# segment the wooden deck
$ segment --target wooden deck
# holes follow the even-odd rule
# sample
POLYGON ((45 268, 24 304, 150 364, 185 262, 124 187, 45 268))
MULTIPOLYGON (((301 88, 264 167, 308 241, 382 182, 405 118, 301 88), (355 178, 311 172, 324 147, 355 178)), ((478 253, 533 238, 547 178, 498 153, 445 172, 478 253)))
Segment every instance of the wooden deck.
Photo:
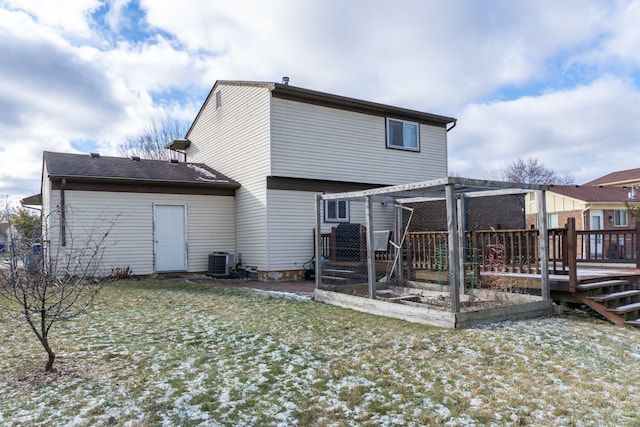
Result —
MULTIPOLYGON (((566 228, 547 230, 547 239, 541 239, 537 229, 468 231, 460 238, 460 267, 456 270, 472 288, 490 287, 491 276, 509 277, 516 288, 538 290, 557 302, 575 302, 587 305, 616 324, 640 326, 640 227, 640 222, 632 229, 585 231, 576 230, 574 218, 568 218, 566 228), (542 289, 543 276, 540 271, 549 268, 549 288, 542 289), (489 283, 482 279, 489 277, 489 283)), ((381 275, 396 266, 398 283, 421 282, 447 284, 450 272, 448 232, 436 231, 408 232, 403 245, 400 249, 398 265, 392 262, 395 250, 388 243, 387 250, 375 250, 374 266, 370 272, 367 267, 368 259, 364 227, 360 227, 350 231, 349 238, 339 235, 336 229, 320 235, 320 250, 328 265, 321 279, 327 283, 347 284, 365 282, 372 272, 377 276, 374 281, 381 280, 381 275)))
MULTIPOLYGON (((577 270, 577 281, 579 285, 598 281, 620 279, 626 279, 635 284, 640 285, 640 269, 629 267, 595 267, 579 267, 577 270)), ((492 274, 507 277, 513 277, 517 282, 520 287, 532 289, 540 289, 541 278, 541 274, 530 274, 499 272, 484 272, 480 275, 487 275, 492 274)), ((569 292, 570 278, 568 274, 549 274, 551 292, 569 292)))

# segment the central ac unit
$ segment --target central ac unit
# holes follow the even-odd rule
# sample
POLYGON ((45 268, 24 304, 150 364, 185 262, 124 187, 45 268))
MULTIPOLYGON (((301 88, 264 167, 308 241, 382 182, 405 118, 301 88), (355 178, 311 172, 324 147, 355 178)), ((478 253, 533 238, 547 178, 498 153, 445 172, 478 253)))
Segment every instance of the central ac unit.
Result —
POLYGON ((230 276, 231 268, 233 260, 232 255, 228 253, 222 252, 215 252, 210 254, 209 253, 208 264, 208 270, 207 275, 214 277, 226 277, 230 276))

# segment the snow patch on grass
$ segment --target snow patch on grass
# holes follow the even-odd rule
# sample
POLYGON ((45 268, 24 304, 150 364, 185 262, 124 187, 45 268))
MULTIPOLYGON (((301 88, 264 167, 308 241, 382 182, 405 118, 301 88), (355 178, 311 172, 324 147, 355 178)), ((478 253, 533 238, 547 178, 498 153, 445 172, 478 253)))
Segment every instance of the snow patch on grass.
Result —
POLYGON ((215 287, 182 282, 128 283, 109 286, 100 294, 95 313, 84 319, 58 327, 54 344, 59 350, 58 375, 45 377, 31 375, 44 361, 44 356, 27 329, 0 324, 0 381, 3 385, 3 398, 0 402, 0 423, 10 426, 39 424, 56 425, 346 425, 415 426, 436 424, 458 426, 501 425, 637 425, 636 403, 640 397, 640 372, 635 368, 640 352, 640 333, 596 322, 562 318, 551 318, 493 324, 462 331, 441 329, 363 314, 280 293, 215 287))

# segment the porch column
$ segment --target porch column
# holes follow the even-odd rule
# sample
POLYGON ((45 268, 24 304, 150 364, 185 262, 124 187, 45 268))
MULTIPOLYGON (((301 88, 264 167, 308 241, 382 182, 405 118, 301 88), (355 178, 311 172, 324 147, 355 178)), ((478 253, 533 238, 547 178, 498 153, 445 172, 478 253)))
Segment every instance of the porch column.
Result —
POLYGON ((373 220, 372 205, 372 200, 371 196, 366 196, 365 201, 366 229, 367 236, 366 240, 367 252, 368 278, 369 299, 375 299, 376 291, 376 274, 375 257, 373 220))
POLYGON ((541 295, 544 300, 550 300, 549 265, 548 236, 547 224, 546 201, 546 191, 542 190, 536 192, 538 200, 538 215, 539 245, 540 260, 541 280, 541 295))
POLYGON ((449 276, 451 307, 451 312, 455 313, 459 313, 459 299, 460 281, 458 255, 458 238, 457 233, 458 229, 457 225, 456 202, 455 197, 454 184, 446 184, 445 189, 445 197, 447 213, 448 245, 449 268, 450 272, 449 276))

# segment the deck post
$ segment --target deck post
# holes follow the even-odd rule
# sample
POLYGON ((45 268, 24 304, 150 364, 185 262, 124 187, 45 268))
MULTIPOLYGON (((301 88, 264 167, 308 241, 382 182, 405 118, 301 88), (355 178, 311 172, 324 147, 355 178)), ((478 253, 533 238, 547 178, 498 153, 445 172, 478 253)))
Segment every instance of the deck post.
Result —
POLYGON ((322 202, 322 196, 318 194, 315 198, 316 217, 315 222, 316 222, 315 231, 315 288, 320 289, 322 270, 321 272, 322 266, 321 260, 323 255, 322 252, 321 227, 322 214, 321 214, 323 205, 322 202))
POLYGON ((394 201, 395 219, 395 223, 394 240, 397 246, 396 251, 396 266, 395 264, 396 282, 399 284, 404 284, 404 270, 403 265, 404 261, 403 250, 404 249, 403 238, 404 234, 403 229, 403 208, 396 206, 394 201))
POLYGON ((635 227, 635 252, 636 264, 636 268, 640 269, 640 220, 636 220, 635 227))
POLYGON ((569 279, 569 292, 574 293, 577 288, 577 243, 576 222, 574 217, 570 217, 567 219, 566 230, 566 245, 567 243, 566 254, 567 258, 566 263, 568 267, 569 279))
POLYGON ((458 260, 460 280, 460 293, 463 294, 465 293, 465 232, 466 227, 465 218, 465 209, 466 199, 463 193, 460 193, 457 202, 457 218, 458 240, 458 260))
POLYGON ((538 205, 538 222, 539 238, 538 236, 539 244, 540 267, 541 279, 541 295, 544 300, 549 300, 550 298, 549 264, 549 252, 548 248, 549 244, 549 240, 547 227, 546 208, 546 191, 542 190, 537 191, 538 205))
POLYGON ((368 277, 368 294, 370 299, 375 299, 376 291, 376 273, 374 239, 373 212, 372 214, 372 196, 366 196, 365 201, 366 231, 367 235, 366 237, 367 255, 368 277))
POLYGON ((459 303, 460 297, 459 293, 460 287, 460 280, 458 258, 457 216, 456 211, 456 205, 454 184, 445 184, 445 198, 447 214, 448 241, 449 273, 450 296, 451 302, 451 313, 459 313, 459 303))

